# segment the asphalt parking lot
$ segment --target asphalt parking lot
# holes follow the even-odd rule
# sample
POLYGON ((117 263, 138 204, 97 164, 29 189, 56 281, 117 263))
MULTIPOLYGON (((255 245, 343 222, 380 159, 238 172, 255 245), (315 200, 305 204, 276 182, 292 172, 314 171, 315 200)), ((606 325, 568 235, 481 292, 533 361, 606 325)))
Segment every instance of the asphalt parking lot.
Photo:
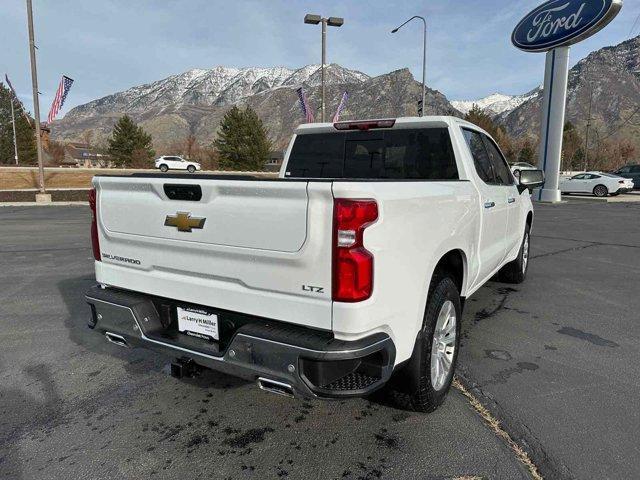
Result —
MULTIPOLYGON (((167 358, 145 350, 120 349, 85 327, 88 310, 81 294, 93 283, 92 261, 88 238, 89 213, 87 206, 58 207, 0 207, 0 478, 22 479, 111 478, 348 478, 392 478, 449 479, 469 477, 508 479, 531 477, 507 444, 488 427, 458 390, 453 390, 445 405, 431 416, 402 411, 377 398, 334 402, 301 402, 260 392, 253 384, 209 371, 197 379, 177 380, 167 375, 167 358)), ((467 303, 460 367, 461 379, 529 453, 545 478, 637 478, 640 474, 637 436, 640 426, 637 404, 640 397, 639 305, 640 263, 640 204, 569 204, 537 207, 532 249, 533 258, 527 282, 517 287, 491 282, 467 303)))

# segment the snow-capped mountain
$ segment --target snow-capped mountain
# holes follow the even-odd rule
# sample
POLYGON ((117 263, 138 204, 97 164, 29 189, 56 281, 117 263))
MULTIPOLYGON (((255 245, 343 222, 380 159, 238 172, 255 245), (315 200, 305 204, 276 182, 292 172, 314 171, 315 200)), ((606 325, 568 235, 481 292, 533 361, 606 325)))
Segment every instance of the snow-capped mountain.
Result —
POLYGON ((497 93, 492 94, 486 97, 476 100, 456 100, 450 102, 456 109, 465 114, 469 112, 475 105, 493 115, 499 115, 505 112, 510 112, 538 94, 540 87, 521 95, 508 95, 497 93))
MULTIPOLYGON (((303 85, 310 87, 319 85, 321 76, 320 65, 309 65, 298 69, 291 69, 283 67, 263 68, 258 67, 240 68, 218 66, 211 69, 194 69, 148 84, 137 86, 121 92, 101 98, 72 109, 66 116, 70 119, 117 111, 127 113, 142 112, 154 108, 187 106, 222 106, 234 104, 250 96, 282 87, 297 87, 303 85)), ((357 83, 367 80, 369 76, 359 71, 351 70, 332 64, 326 68, 327 83, 357 83)))
MULTIPOLYGON (((214 138, 223 114, 233 105, 249 106, 255 110, 263 121, 276 147, 281 149, 288 144, 292 131, 305 120, 300 110, 296 89, 303 84, 311 107, 319 117, 321 72, 319 65, 309 65, 298 69, 276 68, 241 68, 219 67, 207 70, 195 69, 148 84, 133 87, 74 108, 51 126, 53 140, 76 141, 82 140, 84 132, 91 131, 96 143, 104 143, 110 134, 117 119, 124 114, 129 115, 152 135, 155 148, 159 152, 193 134, 201 145, 209 145, 214 138)), ((341 118, 345 119, 416 115, 421 86, 406 68, 375 77, 332 64, 326 67, 326 97, 327 119, 331 119, 345 91, 350 94, 341 118)), ((440 92, 427 88, 427 113, 437 115, 460 115, 440 92)))
MULTIPOLYGON (((567 91, 566 120, 574 124, 581 131, 589 117, 589 107, 591 104, 591 131, 595 133, 595 138, 608 139, 625 138, 633 142, 640 152, 640 126, 638 122, 638 109, 640 105, 640 35, 616 45, 603 48, 593 52, 573 66, 569 71, 567 91)), ((540 110, 543 96, 539 93, 512 111, 498 118, 512 135, 537 135, 541 119, 540 110)))

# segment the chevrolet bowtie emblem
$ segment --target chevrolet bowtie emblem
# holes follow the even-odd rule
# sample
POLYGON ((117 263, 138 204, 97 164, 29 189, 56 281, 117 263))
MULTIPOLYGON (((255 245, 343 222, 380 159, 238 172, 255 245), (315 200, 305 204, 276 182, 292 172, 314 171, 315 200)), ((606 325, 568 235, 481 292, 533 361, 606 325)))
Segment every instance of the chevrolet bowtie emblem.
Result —
POLYGON ((175 215, 167 215, 165 221, 164 226, 177 227, 178 231, 185 232, 190 232, 194 229, 202 229, 205 223, 206 218, 191 217, 191 214, 187 212, 179 212, 175 215))

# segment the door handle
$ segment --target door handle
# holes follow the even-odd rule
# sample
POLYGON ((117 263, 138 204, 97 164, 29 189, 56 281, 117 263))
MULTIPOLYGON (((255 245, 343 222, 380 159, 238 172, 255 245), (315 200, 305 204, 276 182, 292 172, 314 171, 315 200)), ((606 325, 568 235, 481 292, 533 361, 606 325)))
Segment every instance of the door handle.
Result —
POLYGON ((509 196, 508 201, 509 204, 517 202, 515 201, 517 200, 513 197, 510 197, 509 196))
POLYGON ((489 201, 484 203, 484 208, 488 209, 491 208, 495 207, 495 202, 491 201, 489 201))

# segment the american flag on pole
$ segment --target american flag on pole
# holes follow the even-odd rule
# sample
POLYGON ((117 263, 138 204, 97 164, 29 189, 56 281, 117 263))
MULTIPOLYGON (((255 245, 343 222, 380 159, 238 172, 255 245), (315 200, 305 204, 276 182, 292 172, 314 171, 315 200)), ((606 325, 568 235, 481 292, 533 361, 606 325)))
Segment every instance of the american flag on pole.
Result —
POLYGON ((336 112, 332 120, 333 123, 338 122, 342 111, 346 105, 346 103, 348 99, 348 92, 345 91, 342 96, 341 100, 339 104, 336 112))
POLYGON ((68 77, 63 75, 50 110, 47 119, 47 123, 51 124, 59 112, 63 105, 69 91, 74 81, 74 80, 68 77))
POLYGON ((301 87, 296 90, 298 95, 302 112, 305 116, 307 123, 314 123, 314 117, 313 112, 308 102, 306 95, 301 87))

